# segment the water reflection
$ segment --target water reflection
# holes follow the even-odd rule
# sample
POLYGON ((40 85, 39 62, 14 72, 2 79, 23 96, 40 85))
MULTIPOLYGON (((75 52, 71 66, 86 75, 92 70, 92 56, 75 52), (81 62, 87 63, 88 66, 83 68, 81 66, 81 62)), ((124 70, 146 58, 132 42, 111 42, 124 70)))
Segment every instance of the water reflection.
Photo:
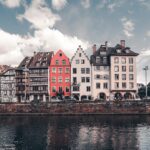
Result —
POLYGON ((7 145, 17 150, 48 150, 50 149, 55 150, 65 149, 63 150, 71 149, 80 150, 84 150, 108 149, 110 150, 117 149, 121 150, 122 149, 142 150, 149 149, 150 145, 149 141, 150 139, 150 116, 65 116, 67 117, 59 116, 47 117, 42 116, 26 117, 6 117, 2 116, 4 117, 0 117, 0 149, 6 149, 7 145))

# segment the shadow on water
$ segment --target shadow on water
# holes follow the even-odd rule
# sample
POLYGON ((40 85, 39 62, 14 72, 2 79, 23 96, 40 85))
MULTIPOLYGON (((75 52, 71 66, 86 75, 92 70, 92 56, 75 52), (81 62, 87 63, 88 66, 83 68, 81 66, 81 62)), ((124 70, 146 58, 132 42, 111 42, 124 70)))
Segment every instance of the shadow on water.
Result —
MULTIPOLYGON (((52 150, 70 150, 74 149, 79 150, 94 150, 98 149, 107 150, 120 149, 118 150, 125 149, 130 149, 134 150, 141 149, 143 146, 144 141, 142 133, 146 132, 150 132, 150 116, 140 116, 136 115, 132 116, 118 116, 120 115, 112 116, 102 115, 104 116, 42 116, 0 116, 0 149, 5 148, 9 146, 17 150, 52 150)), ((148 147, 149 149, 150 145, 149 143, 148 147)), ((150 138, 146 140, 150 140, 150 138)))

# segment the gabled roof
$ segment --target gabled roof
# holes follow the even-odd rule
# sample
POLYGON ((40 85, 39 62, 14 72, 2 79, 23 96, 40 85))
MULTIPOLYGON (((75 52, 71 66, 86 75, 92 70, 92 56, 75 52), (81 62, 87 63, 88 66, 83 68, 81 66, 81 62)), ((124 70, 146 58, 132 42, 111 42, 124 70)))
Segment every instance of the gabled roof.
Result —
POLYGON ((32 59, 31 63, 29 64, 29 68, 47 68, 51 65, 50 64, 52 57, 54 54, 53 52, 39 52, 35 54, 32 59))
POLYGON ((82 54, 84 54, 88 61, 90 62, 90 60, 86 54, 81 46, 79 44, 79 46, 71 59, 71 63, 72 62, 76 55, 79 50, 81 50, 82 54))

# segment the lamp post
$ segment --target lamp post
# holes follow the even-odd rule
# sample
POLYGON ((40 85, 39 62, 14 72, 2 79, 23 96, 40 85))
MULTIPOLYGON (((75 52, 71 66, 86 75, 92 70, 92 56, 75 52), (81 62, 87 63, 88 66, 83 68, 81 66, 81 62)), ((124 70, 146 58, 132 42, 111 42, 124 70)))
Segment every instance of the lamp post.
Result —
POLYGON ((146 90, 146 99, 147 97, 147 76, 148 66, 146 66, 142 69, 145 71, 145 78, 146 90))

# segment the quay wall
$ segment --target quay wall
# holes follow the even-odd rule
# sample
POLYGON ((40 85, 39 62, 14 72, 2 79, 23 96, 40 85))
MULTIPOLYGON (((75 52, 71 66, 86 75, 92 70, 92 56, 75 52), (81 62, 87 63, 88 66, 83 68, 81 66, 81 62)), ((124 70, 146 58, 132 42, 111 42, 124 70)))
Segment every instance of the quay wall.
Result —
POLYGON ((117 104, 115 103, 111 104, 107 103, 96 103, 92 102, 90 103, 51 103, 33 104, 18 104, 14 103, 8 104, 0 104, 0 115, 87 115, 94 114, 98 115, 105 114, 150 114, 150 103, 146 103, 142 102, 138 103, 121 103, 117 104))

